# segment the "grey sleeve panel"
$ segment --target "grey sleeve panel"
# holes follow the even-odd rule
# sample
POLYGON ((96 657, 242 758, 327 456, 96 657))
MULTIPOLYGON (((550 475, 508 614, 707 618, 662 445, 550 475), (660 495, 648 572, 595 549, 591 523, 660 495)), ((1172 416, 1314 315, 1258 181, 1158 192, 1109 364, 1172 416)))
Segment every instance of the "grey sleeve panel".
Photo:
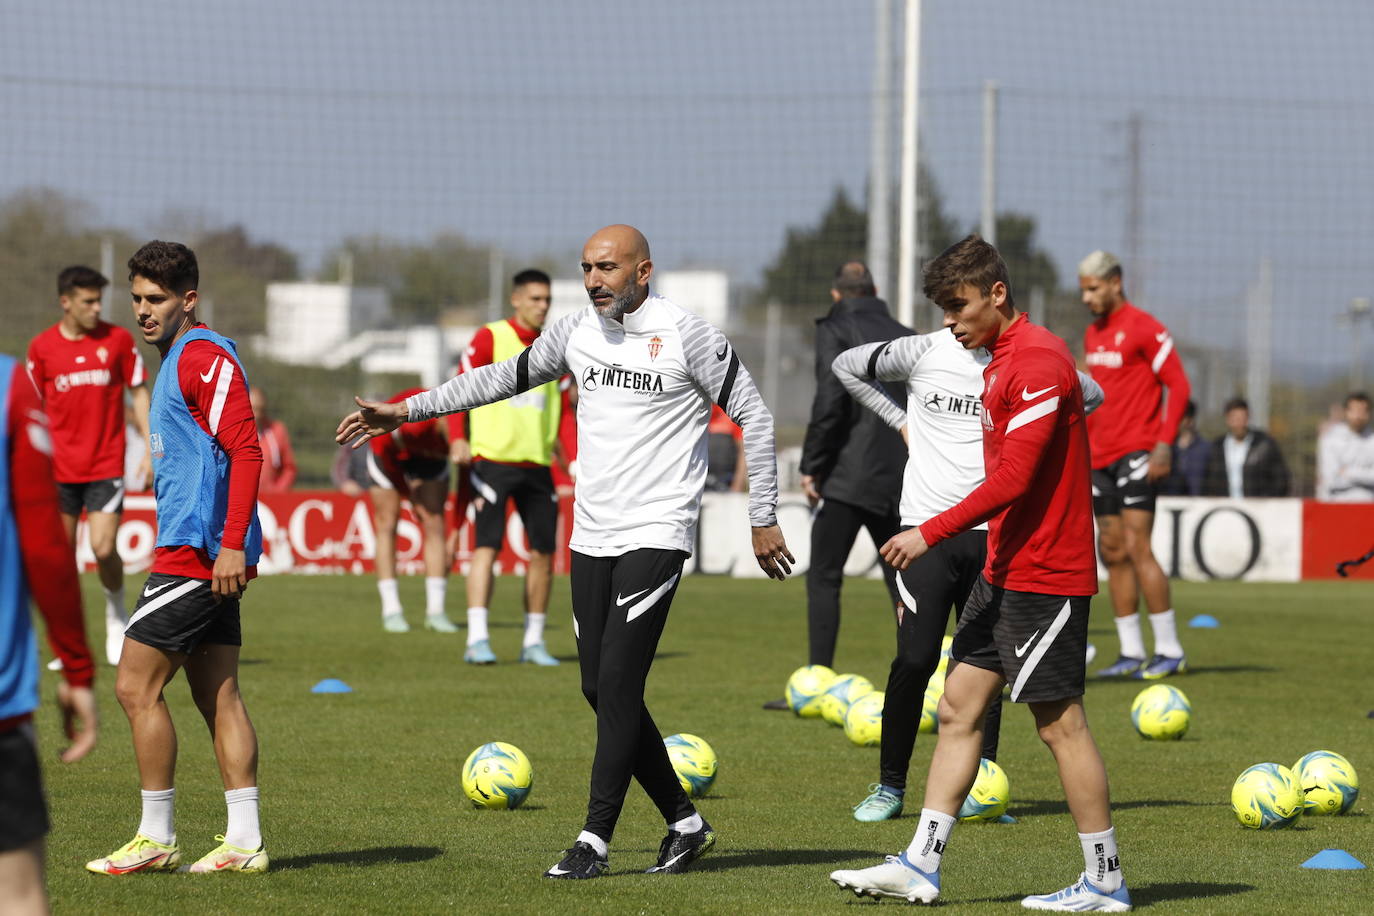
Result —
POLYGON ((1091 376, 1081 371, 1077 371, 1083 393, 1085 414, 1090 414, 1105 402, 1105 393, 1101 386, 1093 380, 1091 376))
POLYGON ((842 352, 832 363, 832 370, 855 401, 876 414, 888 425, 898 430, 908 422, 904 407, 895 403, 885 390, 879 385, 879 381, 907 381, 914 370, 920 355, 930 344, 920 336, 907 336, 890 341, 865 344, 842 352))
POLYGON ((534 343, 515 357, 465 372, 430 390, 410 397, 406 401, 409 412, 408 423, 474 408, 508 398, 534 387, 559 378, 567 372, 565 357, 568 340, 582 315, 578 313, 561 319, 535 339, 534 343))
POLYGON ((741 427, 749 482, 749 514, 752 527, 775 526, 778 494, 774 423, 773 418, 748 371, 723 333, 701 317, 684 312, 678 323, 689 373, 709 399, 721 407, 732 420, 741 427))

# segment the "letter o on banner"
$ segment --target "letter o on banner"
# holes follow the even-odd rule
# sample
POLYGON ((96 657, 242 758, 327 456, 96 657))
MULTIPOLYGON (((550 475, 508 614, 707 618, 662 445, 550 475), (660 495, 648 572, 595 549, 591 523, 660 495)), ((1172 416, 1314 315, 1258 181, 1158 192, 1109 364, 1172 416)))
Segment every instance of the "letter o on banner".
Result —
POLYGON ((1223 505, 1206 512, 1199 520, 1194 530, 1193 543, 1193 554, 1198 567, 1209 579, 1218 579, 1239 580, 1257 564, 1261 553, 1262 539, 1259 528, 1254 519, 1240 507, 1231 505, 1223 505), (1204 556, 1204 533, 1209 522, 1220 513, 1233 513, 1243 521, 1250 540, 1250 548, 1248 557, 1238 572, 1230 575, 1220 575, 1209 566, 1204 556))

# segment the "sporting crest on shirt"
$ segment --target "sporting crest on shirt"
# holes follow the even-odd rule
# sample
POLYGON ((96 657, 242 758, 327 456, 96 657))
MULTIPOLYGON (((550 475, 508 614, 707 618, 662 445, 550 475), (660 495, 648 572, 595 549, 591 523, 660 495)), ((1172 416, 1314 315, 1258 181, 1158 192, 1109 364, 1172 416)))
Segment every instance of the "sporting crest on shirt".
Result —
POLYGON ((103 366, 107 362, 108 352, 104 346, 99 346, 96 351, 96 354, 103 366))
POLYGON ((1124 331, 1118 331, 1115 335, 1115 346, 1120 347, 1123 343, 1126 336, 1124 331))
POLYGON ((648 350, 651 360, 655 360, 662 348, 662 340, 659 336, 655 335, 648 341, 648 350))

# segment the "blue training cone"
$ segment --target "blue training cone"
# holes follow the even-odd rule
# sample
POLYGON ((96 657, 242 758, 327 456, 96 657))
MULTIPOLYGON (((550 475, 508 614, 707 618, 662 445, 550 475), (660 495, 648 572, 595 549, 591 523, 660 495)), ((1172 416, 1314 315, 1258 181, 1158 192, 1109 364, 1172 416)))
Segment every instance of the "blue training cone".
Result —
POLYGON ((334 678, 325 678, 311 688, 311 692, 318 694, 333 694, 352 693, 352 688, 341 680, 334 678))
POLYGON ((1193 617, 1189 622, 1190 628, 1219 628, 1219 621, 1213 616, 1206 614, 1200 614, 1193 617))
POLYGON ((1367 868, 1362 862, 1346 851, 1341 849, 1324 849, 1303 863, 1301 867, 1311 869, 1342 870, 1355 870, 1367 868))

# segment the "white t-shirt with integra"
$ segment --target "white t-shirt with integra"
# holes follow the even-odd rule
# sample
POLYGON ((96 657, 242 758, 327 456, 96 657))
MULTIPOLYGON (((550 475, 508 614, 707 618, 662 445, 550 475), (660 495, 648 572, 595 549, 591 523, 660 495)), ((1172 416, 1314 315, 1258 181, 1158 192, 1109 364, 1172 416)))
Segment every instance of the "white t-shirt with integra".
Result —
POLYGON ((411 421, 467 409, 512 396, 570 372, 580 385, 577 409, 579 474, 575 492, 572 549, 591 556, 616 556, 641 547, 693 551, 707 468, 707 430, 712 403, 718 403, 742 429, 749 481, 749 516, 753 527, 776 525, 777 481, 773 420, 746 368, 721 330, 662 296, 651 295, 622 322, 602 318, 591 305, 554 323, 517 357, 473 370, 406 401, 411 421))
MULTIPOLYGON (((831 367, 851 396, 894 428, 908 427, 909 452, 900 505, 901 524, 916 527, 959 503, 983 482, 985 476, 981 395, 984 387, 983 371, 992 359, 986 350, 966 350, 947 329, 858 347, 840 353, 831 367), (905 411, 877 384, 881 381, 905 381, 908 397, 905 411)), ((1102 403, 1102 389, 1081 371, 1085 405, 1089 412, 1102 403)), ((987 530, 986 522, 973 530, 987 530)))

